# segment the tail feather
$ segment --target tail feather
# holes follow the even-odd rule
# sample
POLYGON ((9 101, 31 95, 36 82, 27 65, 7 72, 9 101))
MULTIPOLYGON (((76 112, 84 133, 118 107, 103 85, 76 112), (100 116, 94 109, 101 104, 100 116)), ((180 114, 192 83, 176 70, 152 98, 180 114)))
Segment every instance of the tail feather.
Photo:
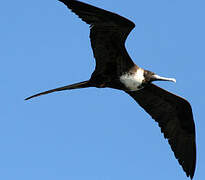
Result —
POLYGON ((26 100, 28 100, 35 97, 47 94, 58 91, 62 91, 67 90, 76 89, 90 87, 92 86, 90 85, 89 81, 84 81, 82 82, 73 84, 57 88, 42 92, 31 96, 25 99, 26 100))

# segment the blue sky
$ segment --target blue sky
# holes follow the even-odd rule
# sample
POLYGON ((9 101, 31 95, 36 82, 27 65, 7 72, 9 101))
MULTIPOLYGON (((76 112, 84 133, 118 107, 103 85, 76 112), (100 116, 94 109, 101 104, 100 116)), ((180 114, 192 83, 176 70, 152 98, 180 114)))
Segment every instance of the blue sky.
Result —
MULTIPOLYGON (((46 180, 113 180, 162 179, 171 180, 186 179, 185 175, 175 158, 167 142, 163 137, 157 124, 125 93, 111 89, 97 89, 93 88, 61 92, 44 96, 24 102, 24 98, 39 92, 53 88, 89 79, 95 65, 89 40, 89 27, 79 19, 62 4, 56 0, 32 1, 20 0, 22 1, 2 1, 0 9, 0 20, 1 24, 0 33, 0 60, 0 81, 1 85, 0 102, 1 111, 0 130, 0 179, 9 180, 46 180)), ((138 0, 134 1, 112 0, 83 0, 86 2, 122 15, 132 20, 137 25, 128 38, 126 44, 129 53, 135 63, 144 68, 155 72, 160 75, 177 78, 177 83, 159 82, 158 85, 189 100, 193 109, 197 134, 197 165, 194 179, 200 179, 204 177, 205 147, 204 112, 205 46, 205 25, 204 21, 205 13, 205 2, 201 0, 138 0)))

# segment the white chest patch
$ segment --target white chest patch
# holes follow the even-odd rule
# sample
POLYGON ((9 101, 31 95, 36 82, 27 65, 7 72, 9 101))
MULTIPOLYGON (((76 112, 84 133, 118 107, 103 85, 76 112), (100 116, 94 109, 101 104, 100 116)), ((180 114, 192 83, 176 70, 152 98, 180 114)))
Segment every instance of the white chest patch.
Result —
POLYGON ((135 91, 140 89, 143 87, 140 87, 144 79, 144 70, 140 68, 136 71, 136 73, 135 74, 131 74, 127 73, 128 74, 123 74, 120 78, 121 83, 122 83, 131 91, 135 91))

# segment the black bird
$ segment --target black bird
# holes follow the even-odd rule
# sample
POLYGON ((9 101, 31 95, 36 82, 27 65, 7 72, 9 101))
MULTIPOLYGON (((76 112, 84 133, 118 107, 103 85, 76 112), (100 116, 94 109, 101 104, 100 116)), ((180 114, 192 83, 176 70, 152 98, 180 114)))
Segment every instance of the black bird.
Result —
POLYGON ((43 92, 26 98, 26 100, 42 95, 58 91, 91 87, 103 88, 107 87, 122 90, 131 96, 146 112, 150 114, 153 119, 157 121, 165 138, 167 138, 170 145, 177 159, 188 177, 193 178, 195 170, 196 158, 195 127, 191 106, 188 101, 165 90, 151 83, 154 81, 171 81, 175 82, 176 80, 172 78, 167 78, 161 77, 152 72, 139 67, 132 60, 128 54, 125 47, 125 42, 128 35, 135 26, 135 24, 129 20, 114 13, 98 8, 76 0, 59 0, 80 17, 85 22, 90 25, 90 36, 91 44, 96 62, 96 67, 89 80, 43 92))

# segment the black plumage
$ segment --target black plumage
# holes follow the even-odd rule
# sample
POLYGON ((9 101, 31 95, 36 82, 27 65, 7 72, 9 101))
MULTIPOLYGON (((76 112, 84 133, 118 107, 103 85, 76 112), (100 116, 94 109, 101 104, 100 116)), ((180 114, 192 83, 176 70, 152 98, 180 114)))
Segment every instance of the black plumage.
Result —
POLYGON ((90 25, 90 36, 91 44, 96 62, 96 67, 89 80, 43 92, 26 98, 26 100, 34 97, 53 92, 80 88, 95 87, 101 88, 108 87, 122 90, 129 94, 151 117, 157 121, 165 138, 167 138, 170 145, 175 155, 183 169, 190 178, 193 178, 195 170, 196 160, 195 128, 191 106, 188 101, 165 90, 151 83, 154 81, 160 80, 171 81, 175 81, 174 79, 161 77, 150 71, 145 70, 137 66, 132 60, 128 54, 125 47, 125 42, 128 35, 135 26, 134 23, 127 19, 116 14, 75 0, 59 0, 80 17, 85 22, 90 25))

